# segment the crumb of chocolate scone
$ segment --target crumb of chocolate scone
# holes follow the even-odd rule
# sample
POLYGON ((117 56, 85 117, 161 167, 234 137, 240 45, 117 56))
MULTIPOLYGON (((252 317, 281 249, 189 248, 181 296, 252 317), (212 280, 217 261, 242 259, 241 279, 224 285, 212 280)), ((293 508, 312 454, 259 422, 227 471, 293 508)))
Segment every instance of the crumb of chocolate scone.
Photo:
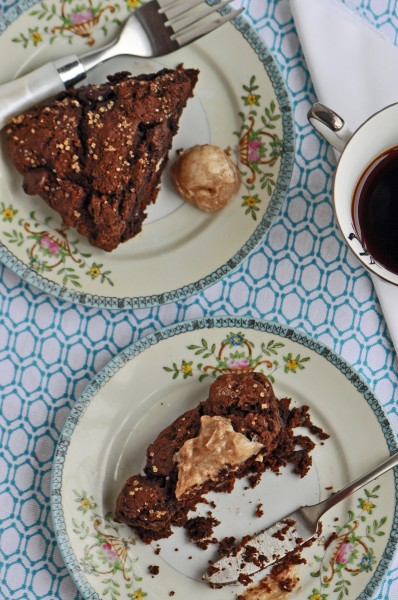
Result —
POLYGON ((263 505, 260 503, 259 503, 256 508, 255 515, 258 519, 259 518, 264 515, 263 505))
POLYGON ((233 536, 228 536, 219 541, 218 552, 219 559, 231 553, 231 551, 235 548, 237 541, 235 537, 233 536))
MULTIPOLYGON (((309 415, 308 407, 291 408, 291 398, 277 399, 270 382, 265 375, 259 372, 221 374, 211 385, 208 398, 184 413, 161 432, 152 444, 148 446, 144 473, 130 477, 119 494, 115 515, 116 520, 133 527, 145 543, 171 535, 171 526, 186 526, 189 512, 194 510, 199 502, 207 501, 205 495, 209 492, 231 492, 237 479, 248 476, 252 486, 257 485, 265 469, 277 473, 288 464, 292 464, 294 472, 301 477, 305 476, 312 462, 311 452, 316 443, 302 433, 296 436, 295 428, 313 427, 309 415), (137 480, 136 490, 131 484, 137 480)), ((322 438, 328 436, 322 431, 322 438)))
POLYGON ((280 529, 271 535, 279 540, 282 541, 286 538, 285 537, 286 533, 295 525, 296 521, 292 519, 285 519, 280 522, 284 524, 284 526, 280 529))
POLYGON ((11 120, 5 128, 7 139, 6 144, 10 160, 24 177, 23 188, 27 194, 40 196, 56 211, 60 214, 65 225, 74 228, 94 246, 110 251, 140 232, 147 208, 157 197, 161 175, 167 163, 173 137, 177 133, 180 116, 197 82, 198 71, 193 69, 164 69, 156 73, 131 77, 127 72, 109 76, 106 84, 68 89, 46 103, 38 105, 11 120))
POLYGON ((259 551, 256 547, 252 546, 249 544, 247 544, 244 549, 243 557, 242 558, 245 563, 251 563, 261 567, 261 561, 259 553, 259 551))
POLYGON ((171 597, 175 595, 175 591, 170 591, 169 594, 170 598, 171 597))
POLYGON ((219 572, 219 567, 214 565, 210 560, 207 572, 209 576, 213 575, 219 572))
POLYGON ((208 517, 194 517, 187 520, 184 526, 187 532, 189 539, 195 543, 199 548, 206 549, 210 543, 217 543, 217 540, 213 536, 213 528, 221 523, 210 514, 208 517))
POLYGON ((148 568, 148 572, 153 576, 158 575, 159 573, 159 566, 157 565, 149 565, 148 568))
POLYGON ((252 579, 249 575, 242 573, 241 573, 238 578, 238 582, 244 586, 246 586, 252 583, 252 579))

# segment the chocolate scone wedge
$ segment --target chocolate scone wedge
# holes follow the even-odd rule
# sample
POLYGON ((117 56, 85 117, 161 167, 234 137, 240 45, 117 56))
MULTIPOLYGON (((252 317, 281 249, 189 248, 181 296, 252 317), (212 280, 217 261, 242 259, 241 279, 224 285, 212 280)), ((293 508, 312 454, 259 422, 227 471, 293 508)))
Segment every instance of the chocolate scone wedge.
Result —
POLYGON ((208 492, 231 492, 237 479, 247 476, 252 486, 258 483, 263 472, 268 469, 276 472, 288 463, 292 464, 296 473, 303 477, 311 466, 311 450, 316 446, 308 436, 294 434, 295 427, 305 427, 320 439, 329 437, 312 424, 308 412, 308 407, 290 408, 290 399, 277 400, 269 378, 259 372, 221 374, 210 387, 209 396, 196 407, 185 412, 159 433, 156 439, 147 448, 144 473, 131 476, 122 488, 116 503, 115 518, 135 529, 142 540, 147 543, 171 535, 171 526, 187 526, 188 513, 195 508, 208 492))
POLYGON ((94 246, 110 251, 140 232, 148 205, 157 199, 161 174, 166 166, 173 137, 177 131, 181 114, 197 83, 198 70, 180 68, 176 70, 164 69, 157 73, 132 77, 127 72, 108 77, 108 83, 67 90, 46 104, 38 105, 11 120, 6 129, 8 154, 12 162, 24 177, 23 188, 26 193, 40 196, 61 215, 64 223, 74 228, 94 246))

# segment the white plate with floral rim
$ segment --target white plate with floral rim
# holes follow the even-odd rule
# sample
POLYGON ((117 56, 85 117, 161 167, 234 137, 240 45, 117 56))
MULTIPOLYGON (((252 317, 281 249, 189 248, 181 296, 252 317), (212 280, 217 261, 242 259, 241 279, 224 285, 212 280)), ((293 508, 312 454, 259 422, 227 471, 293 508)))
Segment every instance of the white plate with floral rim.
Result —
MULTIPOLYGON (((180 64, 201 69, 199 83, 183 114, 170 156, 170 165, 178 149, 204 143, 212 143, 230 149, 241 173, 241 188, 231 204, 217 214, 204 213, 181 200, 175 191, 167 169, 163 176, 158 202, 149 210, 142 232, 110 253, 96 249, 74 231, 64 229, 59 216, 39 198, 26 196, 21 189, 21 177, 8 161, 3 142, 0 149, 0 259, 19 275, 41 289, 76 303, 113 308, 154 306, 184 298, 209 286, 238 266, 263 238, 284 199, 291 177, 294 152, 292 115, 287 89, 273 57, 260 38, 244 19, 238 18, 198 42, 161 59, 155 61, 114 58, 90 75, 89 82, 96 83, 104 81, 108 73, 129 70, 134 73, 154 71, 164 66, 173 68, 180 64)), ((57 0, 36 4, 29 0, 18 3, 18 7, 7 12, 0 22, 0 55, 9 57, 2 65, 1 81, 5 82, 48 61, 71 53, 82 54, 94 46, 99 46, 115 35, 128 12, 141 4, 140 0, 104 3, 97 0, 57 0)))
MULTIPOLYGON (((213 531, 219 540, 225 535, 240 536, 260 530, 302 504, 317 502, 374 466, 396 449, 395 439, 383 410, 366 384, 343 359, 318 342, 299 332, 274 323, 245 318, 214 317, 170 326, 137 342, 115 357, 91 382, 71 411, 61 435, 55 456, 52 481, 52 515, 56 534, 66 565, 84 598, 141 599, 145 597, 158 600, 171 596, 193 600, 231 599, 246 591, 236 585, 213 590, 200 580, 209 559, 214 558, 215 545, 211 543, 207 550, 198 550, 177 528, 170 538, 151 545, 143 544, 129 528, 114 521, 112 517, 117 496, 126 478, 142 469, 147 446, 163 428, 184 411, 206 398, 210 384, 219 373, 236 370, 262 370, 273 383, 277 397, 291 397, 295 406, 308 405, 313 421, 331 435, 324 443, 318 442, 313 453, 313 466, 302 480, 287 467, 278 476, 267 472, 257 487, 248 490, 244 481, 238 482, 233 493, 213 495, 217 505, 212 514, 222 523, 213 531), (156 576, 147 571, 151 565, 160 568, 156 576), (263 505, 263 516, 255 515, 257 504, 263 505)), ((294 571, 299 581, 291 596, 300 600, 321 600, 371 597, 380 583, 394 552, 398 521, 396 475, 389 472, 333 509, 324 519, 322 535, 314 545, 302 552, 307 562, 294 571)))

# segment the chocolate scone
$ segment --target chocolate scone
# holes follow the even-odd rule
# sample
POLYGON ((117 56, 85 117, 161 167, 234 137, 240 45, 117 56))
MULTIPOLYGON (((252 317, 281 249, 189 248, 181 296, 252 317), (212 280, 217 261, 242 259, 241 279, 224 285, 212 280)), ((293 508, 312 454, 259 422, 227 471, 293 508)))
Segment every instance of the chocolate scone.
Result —
POLYGON ((108 83, 67 90, 46 104, 38 105, 11 120, 6 127, 8 153, 12 162, 24 177, 23 188, 27 194, 39 195, 62 216, 63 222, 87 238, 92 245, 110 251, 139 232, 146 215, 146 206, 156 201, 161 175, 166 165, 173 138, 177 131, 181 114, 195 86, 198 76, 198 70, 180 68, 176 70, 164 69, 157 73, 131 77, 127 72, 108 77, 108 83))
POLYGON ((294 427, 304 426, 321 439, 329 437, 311 423, 308 413, 308 407, 290 408, 290 399, 278 400, 267 377, 260 372, 221 374, 211 386, 208 399, 183 414, 161 432, 147 450, 146 463, 143 474, 134 475, 127 480, 117 499, 115 518, 135 529, 145 543, 171 535, 171 525, 184 526, 188 520, 188 512, 194 509, 208 491, 232 492, 236 479, 248 476, 253 486, 257 483, 266 468, 276 472, 288 462, 293 463, 295 472, 302 476, 306 474, 311 464, 310 452, 316 446, 308 436, 294 434, 294 427))

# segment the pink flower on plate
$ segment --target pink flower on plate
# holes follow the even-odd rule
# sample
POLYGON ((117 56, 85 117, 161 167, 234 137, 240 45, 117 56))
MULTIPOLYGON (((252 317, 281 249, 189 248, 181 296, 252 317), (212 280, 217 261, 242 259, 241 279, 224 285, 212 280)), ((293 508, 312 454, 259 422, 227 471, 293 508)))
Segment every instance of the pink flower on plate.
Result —
POLYGON ((107 556, 107 560, 111 563, 116 561, 118 558, 117 554, 110 543, 109 542, 105 542, 102 544, 102 548, 105 552, 107 556))
POLYGON ((254 139, 249 142, 249 160, 252 162, 258 162, 260 159, 259 149, 261 145, 261 141, 254 139))
POLYGON ((244 358, 232 358, 228 359, 227 364, 228 368, 231 370, 239 370, 248 368, 250 365, 249 359, 246 357, 242 357, 244 358))
POLYGON ((60 248, 59 244, 47 236, 43 236, 40 240, 39 244, 41 248, 45 248, 53 255, 59 254, 60 248))
POLYGON ((72 13, 70 16, 70 20, 75 24, 79 24, 87 22, 92 20, 93 18, 93 13, 91 9, 88 8, 84 9, 84 10, 72 13))
POLYGON ((355 547, 354 544, 345 542, 341 546, 336 557, 336 561, 342 564, 345 564, 349 562, 349 559, 351 554, 354 550, 355 547))

